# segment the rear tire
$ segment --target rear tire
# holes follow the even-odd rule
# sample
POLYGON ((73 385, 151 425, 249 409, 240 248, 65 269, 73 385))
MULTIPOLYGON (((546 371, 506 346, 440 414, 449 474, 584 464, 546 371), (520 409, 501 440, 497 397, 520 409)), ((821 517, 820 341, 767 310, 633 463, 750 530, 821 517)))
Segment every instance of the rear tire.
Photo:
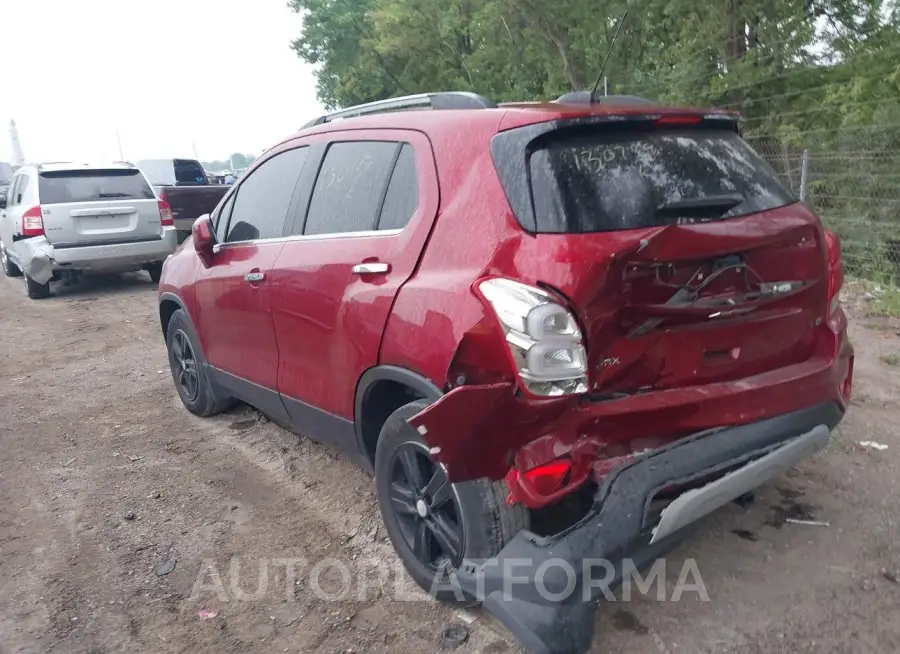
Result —
POLYGON ((156 262, 147 266, 147 270, 153 283, 158 284, 160 280, 162 271, 162 262, 156 262))
POLYGON ((485 478, 451 485, 446 479, 443 466, 430 462, 429 449, 418 432, 406 421, 428 406, 428 402, 420 400, 408 404, 393 412, 382 428, 376 450, 375 465, 377 499, 388 536, 410 576, 429 594, 442 601, 465 606, 476 604, 477 599, 460 593, 447 574, 467 559, 475 560, 494 557, 520 530, 530 527, 530 516, 526 508, 520 505, 506 505, 508 489, 504 481, 490 482, 485 478), (425 486, 416 491, 407 483, 411 460, 416 462, 413 468, 421 474, 425 486), (443 543, 459 544, 455 556, 449 555, 443 543), (446 538, 447 525, 457 529, 458 537, 453 539, 446 538), (443 482, 434 483, 436 478, 442 478, 443 482), (419 537, 423 530, 429 535, 419 537), (420 508, 426 509, 424 518, 420 508), (416 545, 427 542, 424 547, 416 545))
POLYGON ((4 274, 8 277, 21 277, 23 273, 9 258, 8 253, 4 247, 0 245, 0 267, 2 267, 4 274))
POLYGON ((25 275, 27 294, 30 299, 44 299, 50 297, 51 293, 49 283, 43 284, 38 283, 27 275, 25 275))
POLYGON ((223 395, 212 383, 206 366, 199 349, 199 342, 185 311, 179 308, 172 315, 167 328, 166 339, 173 381, 181 401, 188 410, 201 417, 210 417, 228 409, 233 403, 232 399, 223 395))

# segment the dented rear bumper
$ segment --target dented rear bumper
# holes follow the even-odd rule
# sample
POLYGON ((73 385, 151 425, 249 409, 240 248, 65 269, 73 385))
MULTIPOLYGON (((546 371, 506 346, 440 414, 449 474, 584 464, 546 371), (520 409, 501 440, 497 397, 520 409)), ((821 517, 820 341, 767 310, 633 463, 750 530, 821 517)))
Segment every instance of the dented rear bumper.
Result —
POLYGON ((607 571, 600 585, 585 565, 586 560, 608 562, 621 576, 626 560, 639 568, 672 548, 686 533, 685 526, 769 479, 775 474, 825 446, 829 433, 843 417, 844 409, 838 402, 830 402, 753 423, 698 433, 644 455, 608 473, 597 493, 592 511, 576 525, 553 537, 541 537, 523 530, 492 560, 465 563, 457 574, 460 588, 482 601, 484 606, 532 651, 542 653, 587 652, 593 635, 594 609, 604 588, 612 583, 607 571), (718 475, 718 480, 682 495, 674 515, 664 512, 658 526, 648 510, 651 500, 662 489, 709 478, 718 475))

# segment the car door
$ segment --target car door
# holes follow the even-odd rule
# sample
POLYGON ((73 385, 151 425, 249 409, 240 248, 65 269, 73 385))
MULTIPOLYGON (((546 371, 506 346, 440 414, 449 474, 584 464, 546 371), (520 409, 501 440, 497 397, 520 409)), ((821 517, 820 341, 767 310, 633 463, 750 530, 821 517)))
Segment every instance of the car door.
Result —
POLYGON ((277 386, 293 420, 306 426, 312 436, 351 448, 355 387, 363 371, 377 364, 380 341, 395 295, 415 269, 438 208, 437 178, 431 146, 424 134, 399 130, 376 130, 332 135, 319 165, 306 211, 299 209, 291 232, 296 233, 279 253, 272 272, 273 318, 281 359, 277 386))
POLYGON ((253 169, 234 190, 223 204, 218 217, 219 238, 208 266, 202 266, 196 283, 197 321, 203 350, 216 380, 241 398, 274 415, 284 414, 276 389, 279 359, 271 313, 270 272, 277 255, 283 247, 286 218, 309 149, 294 147, 274 152, 253 169))
POLYGON ((7 201, 7 207, 0 210, 0 240, 9 251, 13 243, 21 231, 21 216, 24 210, 22 204, 28 182, 27 173, 20 173, 15 175, 8 190, 7 201))

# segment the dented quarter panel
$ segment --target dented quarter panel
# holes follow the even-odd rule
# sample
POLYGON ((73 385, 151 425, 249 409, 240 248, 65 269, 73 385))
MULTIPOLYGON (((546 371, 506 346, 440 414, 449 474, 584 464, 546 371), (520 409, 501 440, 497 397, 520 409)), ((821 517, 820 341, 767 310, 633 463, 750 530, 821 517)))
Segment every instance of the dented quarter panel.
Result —
POLYGON ((46 284, 51 280, 53 273, 53 263, 51 258, 52 248, 44 235, 15 241, 9 248, 13 253, 18 262, 23 273, 40 284, 46 284))

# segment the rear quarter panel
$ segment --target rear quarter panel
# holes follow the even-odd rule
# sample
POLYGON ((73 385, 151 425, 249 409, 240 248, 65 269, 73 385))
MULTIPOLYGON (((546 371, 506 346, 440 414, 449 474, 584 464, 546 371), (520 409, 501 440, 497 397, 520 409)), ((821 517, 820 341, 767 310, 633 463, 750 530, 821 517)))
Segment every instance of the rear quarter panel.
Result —
POLYGON ((507 275, 516 267, 515 258, 523 238, 528 238, 511 216, 491 158, 489 144, 500 117, 495 115, 497 122, 478 122, 461 138, 458 131, 429 134, 434 148, 441 191, 440 211, 416 273, 401 289, 387 324, 378 362, 403 367, 427 377, 438 387, 445 388, 462 372, 469 381, 512 378, 505 349, 491 317, 472 291, 473 281, 501 267, 507 275))

